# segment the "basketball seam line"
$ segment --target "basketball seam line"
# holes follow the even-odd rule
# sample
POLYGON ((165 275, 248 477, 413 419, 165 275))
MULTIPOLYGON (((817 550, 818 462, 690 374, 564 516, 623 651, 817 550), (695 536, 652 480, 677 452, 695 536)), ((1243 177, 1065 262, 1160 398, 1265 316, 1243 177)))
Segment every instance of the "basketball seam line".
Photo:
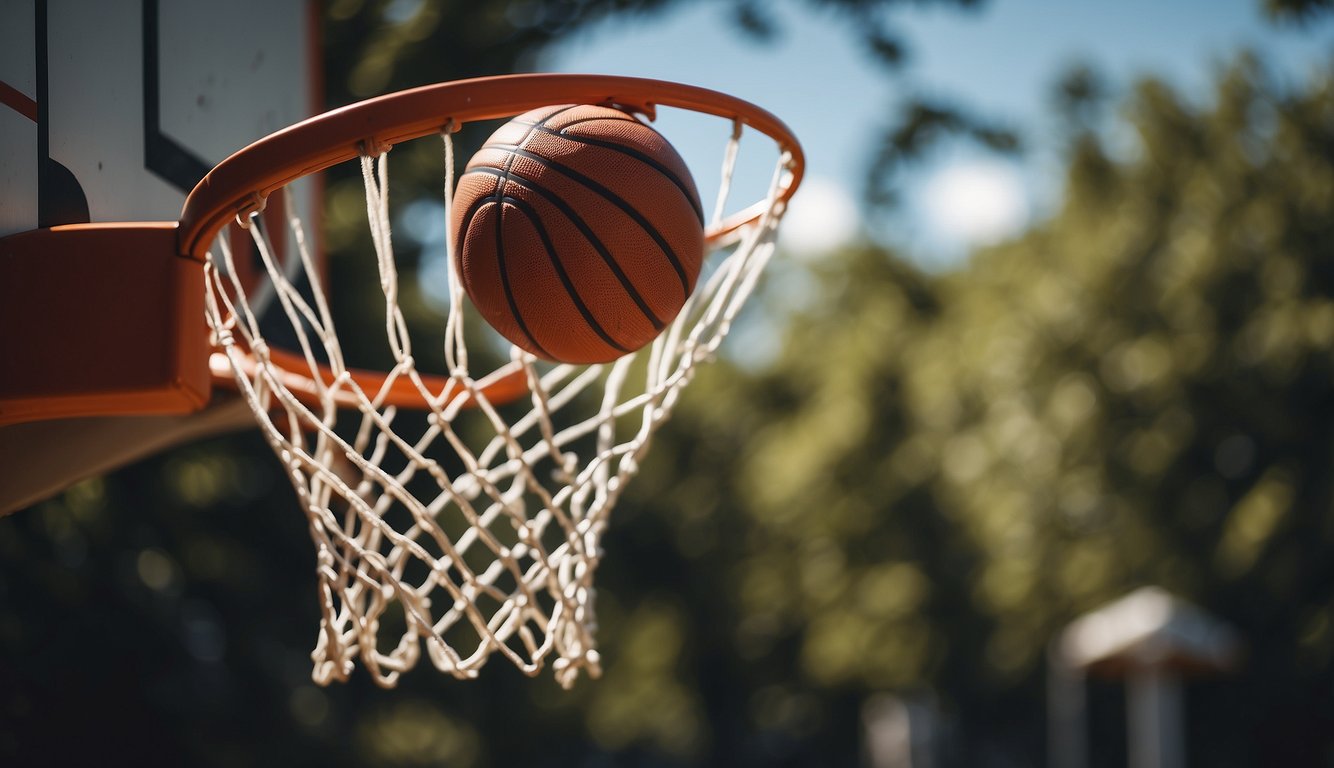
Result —
MULTIPOLYGON (((558 107, 552 112, 535 123, 530 124, 526 123, 529 127, 516 146, 521 147, 527 143, 535 130, 542 128, 546 122, 563 113, 575 109, 578 105, 571 104, 558 107)), ((503 174, 499 178, 494 196, 498 201, 503 194, 505 186, 509 179, 515 158, 512 153, 506 160, 503 174)))
MULTIPOLYGON (((537 341, 524 322, 509 288, 507 276, 504 270, 503 253, 498 253, 499 270, 502 286, 513 315, 520 329, 536 349, 548 357, 553 357, 537 341)), ((487 204, 496 202, 494 195, 486 195, 475 200, 463 217, 459 228, 460 238, 464 238, 471 227, 473 221, 480 209, 487 204)), ((466 291, 471 295, 471 282, 466 271, 460 268, 460 276, 466 291)), ((502 249, 503 245, 497 243, 502 249)))
MULTIPOLYGON (((547 357, 552 357, 537 341, 526 325, 520 312, 510 286, 508 273, 505 267, 503 239, 503 227, 504 207, 501 203, 504 197, 505 188, 509 180, 515 157, 512 153, 505 163, 504 172, 500 175, 496 183, 496 189, 492 197, 499 206, 497 213, 497 257, 503 291, 512 313, 520 329, 533 345, 547 357)), ((566 105, 556 109, 536 123, 532 124, 529 129, 521 139, 520 144, 526 143, 531 137, 534 130, 540 128, 549 120, 560 114, 576 107, 578 105, 566 105)), ((467 221, 470 225, 471 216, 467 221)))
MULTIPOLYGON (((574 109, 579 105, 570 105, 560 106, 537 122, 529 124, 523 123, 529 127, 516 146, 524 146, 532 136, 533 132, 545 126, 546 122, 562 113, 574 109)), ((500 178, 494 195, 497 200, 502 196, 505 184, 508 180, 514 160, 513 154, 506 159, 504 171, 500 178)))
MULTIPOLYGON (((510 203, 530 221, 539 236, 557 274, 576 307, 591 329, 608 344, 623 353, 633 351, 616 342, 601 326, 588 308, 583 302, 564 267, 536 210, 526 201, 507 195, 500 201, 510 203)), ((533 338, 531 332, 528 337, 533 338)))
MULTIPOLYGON (((520 312, 511 287, 505 261, 503 202, 505 197, 499 196, 492 201, 498 202, 498 208, 496 216, 496 254, 502 286, 509 307, 521 331, 544 357, 552 357, 536 339, 534 335, 527 326, 520 312)), ((503 182, 498 182, 498 186, 503 186, 503 182)))
MULTIPOLYGON (((572 208, 552 192, 533 181, 520 176, 511 175, 506 178, 529 188, 541 195, 561 212, 578 228, 616 277, 629 296, 657 331, 661 331, 665 326, 646 304, 632 283, 589 227, 575 212, 572 208)), ((497 176, 503 175, 498 169, 487 167, 479 167, 466 170, 464 175, 475 173, 497 176)))
MULTIPOLYGON (((545 126, 532 126, 538 131, 576 142, 601 147, 624 154, 647 164, 669 179, 683 194, 702 226, 704 222, 704 216, 697 192, 692 194, 690 186, 671 169, 647 154, 630 147, 610 141, 564 132, 568 125, 558 131, 545 126)), ((651 127, 633 121, 651 131, 651 127)))
MULTIPOLYGON (((630 114, 617 111, 621 116, 605 115, 598 115, 580 118, 565 124, 562 128, 567 128, 575 125, 602 120, 621 122, 632 122, 641 125, 645 125, 630 114)), ((539 124, 515 120, 514 122, 524 125, 536 126, 539 124)), ((608 109, 616 109, 611 107, 605 107, 608 109)), ((586 106, 599 106, 597 105, 583 105, 586 106)))
POLYGON ((525 157, 543 166, 554 170, 582 184, 620 209, 639 225, 656 243, 670 262, 679 277, 684 297, 688 297, 690 292, 689 280, 680 259, 658 230, 638 211, 627 201, 609 189, 590 178, 564 165, 548 159, 518 146, 489 144, 482 148, 501 149, 515 155, 525 157))

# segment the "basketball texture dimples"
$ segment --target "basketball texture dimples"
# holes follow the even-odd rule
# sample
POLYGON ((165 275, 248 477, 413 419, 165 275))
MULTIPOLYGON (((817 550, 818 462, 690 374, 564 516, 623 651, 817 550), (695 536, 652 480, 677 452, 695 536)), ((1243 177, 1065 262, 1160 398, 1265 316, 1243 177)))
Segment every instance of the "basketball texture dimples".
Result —
POLYGON ((684 161, 658 132, 625 112, 599 105, 563 105, 540 108, 514 118, 495 132, 469 162, 457 185, 452 210, 456 262, 464 289, 483 317, 503 336, 522 349, 548 360, 579 364, 607 362, 645 346, 675 317, 695 287, 703 255, 703 221, 699 195, 684 161))

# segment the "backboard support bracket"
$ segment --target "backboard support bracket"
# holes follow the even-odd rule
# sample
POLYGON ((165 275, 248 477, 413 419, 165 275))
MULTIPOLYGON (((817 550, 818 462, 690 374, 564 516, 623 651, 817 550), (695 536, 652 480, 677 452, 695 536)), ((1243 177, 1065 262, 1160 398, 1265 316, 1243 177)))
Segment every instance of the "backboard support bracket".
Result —
POLYGON ((204 318, 203 263, 178 255, 176 223, 69 224, 0 238, 0 349, 0 426, 30 421, 94 416, 183 414, 201 410, 211 395, 208 334, 204 318))

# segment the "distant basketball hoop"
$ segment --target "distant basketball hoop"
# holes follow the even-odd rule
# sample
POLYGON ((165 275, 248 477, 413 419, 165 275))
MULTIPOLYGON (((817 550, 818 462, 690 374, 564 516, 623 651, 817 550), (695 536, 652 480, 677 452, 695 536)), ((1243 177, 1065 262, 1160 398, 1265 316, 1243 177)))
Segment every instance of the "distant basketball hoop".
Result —
POLYGON ((1236 666, 1241 647, 1233 630, 1199 609, 1156 587, 1145 587, 1074 621, 1053 641, 1049 654, 1049 701, 1050 761, 1053 768, 1084 768, 1088 765, 1084 697, 1085 675, 1124 679, 1128 688, 1127 737, 1131 768, 1182 768, 1185 764, 1180 681, 1183 677, 1214 675, 1236 666))

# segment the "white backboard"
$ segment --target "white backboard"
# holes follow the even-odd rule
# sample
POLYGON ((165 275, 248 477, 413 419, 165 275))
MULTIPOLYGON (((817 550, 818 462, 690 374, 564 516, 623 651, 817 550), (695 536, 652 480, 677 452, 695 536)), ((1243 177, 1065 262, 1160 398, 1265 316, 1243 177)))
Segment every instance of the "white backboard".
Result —
POLYGON ((44 226, 85 221, 167 221, 177 219, 186 194, 210 168, 246 144, 311 115, 318 108, 318 47, 314 9, 306 2, 245 0, 0 0, 0 136, 0 236, 44 226))

